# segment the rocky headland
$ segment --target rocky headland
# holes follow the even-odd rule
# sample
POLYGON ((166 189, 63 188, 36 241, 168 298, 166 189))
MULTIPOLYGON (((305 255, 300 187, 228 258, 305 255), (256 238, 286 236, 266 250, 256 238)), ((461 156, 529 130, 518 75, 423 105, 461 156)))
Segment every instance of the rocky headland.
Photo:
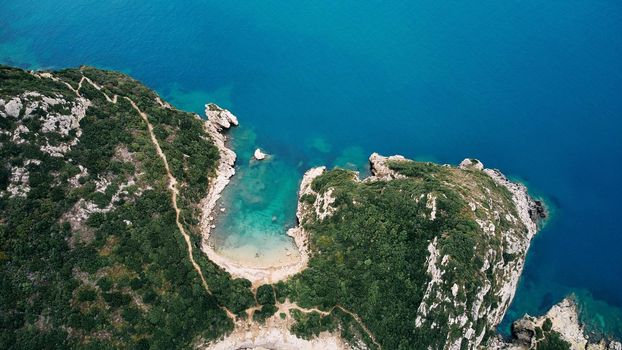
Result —
MULTIPOLYGON (((506 223, 516 223, 501 232, 503 255, 494 246, 484 251, 482 271, 489 270, 495 280, 484 280, 469 301, 447 302, 455 299, 467 287, 444 279, 450 255, 442 255, 438 238, 431 241, 427 248, 429 256, 426 262, 426 269, 431 279, 417 310, 417 327, 435 329, 436 323, 425 320, 432 320, 441 313, 448 318, 448 324, 458 326, 462 335, 454 340, 448 335, 446 349, 459 349, 464 338, 471 349, 481 345, 487 330, 492 330, 500 322, 512 299, 523 267, 525 254, 544 214, 542 203, 532 199, 523 185, 511 182, 497 170, 487 169, 478 160, 466 159, 454 171, 458 173, 480 174, 508 192, 511 202, 504 204, 484 197, 491 193, 482 192, 475 196, 469 190, 469 184, 457 182, 449 185, 462 188, 460 192, 472 213, 478 213, 476 222, 484 234, 494 236, 498 231, 497 226, 502 214, 506 223), (509 204, 513 207, 504 213, 494 207, 509 204), (482 328, 480 320, 484 320, 486 325, 482 328), (491 295, 496 302, 490 304, 491 295)), ((319 191, 312 186, 313 182, 327 172, 326 166, 309 169, 303 176, 298 195, 297 220, 299 224, 287 232, 294 240, 300 252, 301 260, 295 264, 265 269, 242 265, 219 256, 211 247, 204 248, 211 259, 233 275, 249 279, 255 286, 265 283, 275 283, 301 272, 307 267, 309 258, 313 253, 309 245, 310 234, 303 223, 313 220, 323 221, 336 213, 334 187, 319 191)), ((369 157, 371 176, 361 180, 356 173, 352 173, 352 180, 359 183, 383 182, 408 179, 408 176, 393 168, 395 163, 412 162, 401 156, 385 157, 375 153, 369 157)), ((273 342, 266 340, 274 338, 259 336, 263 332, 270 334, 276 330, 267 326, 250 331, 247 325, 244 331, 227 338, 227 344, 238 338, 238 345, 251 346, 276 346, 273 342)), ((438 194, 428 193, 422 199, 429 210, 428 219, 435 220, 441 215, 437 205, 438 194)), ((220 168, 227 179, 233 174, 232 165, 230 161, 220 168)), ((275 315, 267 325, 280 324, 275 315)), ((226 147, 219 146, 223 153, 231 154, 226 147)), ((280 342, 280 348, 287 348, 289 342, 280 342)), ((217 194, 210 189, 210 195, 217 194)), ((210 226, 203 225, 209 230, 210 226)))

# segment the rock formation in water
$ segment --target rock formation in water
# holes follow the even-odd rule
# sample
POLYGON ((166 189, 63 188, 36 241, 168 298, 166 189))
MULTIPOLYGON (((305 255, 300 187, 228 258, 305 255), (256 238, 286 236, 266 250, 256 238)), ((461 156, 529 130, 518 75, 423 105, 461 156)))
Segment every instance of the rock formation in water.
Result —
POLYGON ((254 151, 253 156, 253 158, 256 160, 264 160, 267 156, 267 154, 262 151, 262 150, 258 148, 254 151))
POLYGON ((622 350, 622 344, 618 341, 606 339, 591 340, 580 320, 577 306, 572 297, 567 297, 559 303, 553 306, 544 316, 534 317, 526 315, 512 324, 512 339, 506 342, 499 338, 491 344, 491 349, 521 350, 534 349, 559 349, 582 350, 622 350))

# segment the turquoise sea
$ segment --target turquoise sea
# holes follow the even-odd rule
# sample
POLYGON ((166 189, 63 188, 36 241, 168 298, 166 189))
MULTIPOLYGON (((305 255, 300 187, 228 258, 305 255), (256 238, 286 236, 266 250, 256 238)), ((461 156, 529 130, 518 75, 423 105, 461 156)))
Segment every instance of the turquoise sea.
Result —
POLYGON ((217 239, 229 245, 256 242, 269 246, 282 243, 286 227, 293 224, 296 186, 305 169, 318 164, 347 166, 364 170, 367 156, 374 151, 453 164, 472 156, 528 184, 533 194, 545 198, 554 212, 546 228, 534 240, 516 298, 501 328, 505 332, 510 322, 525 313, 540 314, 571 291, 579 296, 587 321, 622 337, 622 185, 622 4, 617 0, 587 0, 377 1, 190 1, 1 0, 0 5, 0 63, 30 68, 60 68, 85 64, 125 71, 152 87, 178 107, 199 112, 208 100, 233 110, 243 124, 233 135, 240 158, 238 175, 225 197, 234 208, 223 215, 217 239), (254 164, 248 158, 256 146, 275 156, 269 162, 254 164))

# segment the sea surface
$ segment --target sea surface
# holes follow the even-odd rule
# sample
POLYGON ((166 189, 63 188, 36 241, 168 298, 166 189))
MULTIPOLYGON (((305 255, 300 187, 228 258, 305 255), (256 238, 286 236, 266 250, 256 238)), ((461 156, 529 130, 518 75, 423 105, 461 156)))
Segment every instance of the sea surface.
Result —
POLYGON ((294 224, 297 183, 306 169, 314 165, 345 166, 365 171, 366 158, 372 151, 455 164, 471 156, 527 184, 534 195, 544 198, 551 207, 552 217, 533 243, 514 303, 500 329, 506 333, 510 322, 525 313, 540 314, 569 293, 578 294, 586 320, 610 333, 622 333, 622 103, 622 3, 618 0, 363 1, 189 1, 1 0, 0 5, 0 63, 29 68, 63 68, 85 64, 127 72, 154 89, 178 107, 200 113, 208 100, 234 111, 243 125, 232 134, 240 158, 236 179, 224 195, 230 209, 222 217, 213 240, 230 253, 243 246, 251 255, 287 249, 286 228, 294 224), (270 160, 256 164, 249 157, 256 146, 273 155, 270 160))

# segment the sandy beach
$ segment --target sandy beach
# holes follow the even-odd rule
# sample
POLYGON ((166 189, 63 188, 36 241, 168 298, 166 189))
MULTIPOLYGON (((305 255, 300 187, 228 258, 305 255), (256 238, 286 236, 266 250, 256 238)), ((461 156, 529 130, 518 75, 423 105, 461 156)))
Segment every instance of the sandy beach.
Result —
MULTIPOLYGON (((295 227, 287 231, 287 235, 294 239, 295 244, 289 255, 284 251, 275 251, 273 255, 265 251, 259 252, 256 247, 244 246, 232 250, 222 249, 216 249, 209 240, 211 230, 217 227, 218 216, 223 212, 216 206, 222 196, 222 192, 231 180, 235 173, 234 165, 237 157, 234 151, 228 148, 226 132, 230 127, 238 125, 237 118, 230 112, 213 104, 207 104, 205 111, 207 118, 205 122, 205 131, 212 138, 220 153, 220 159, 215 176, 211 180, 207 196, 200 203, 202 214, 200 225, 202 237, 202 249, 209 259, 236 277, 249 279, 254 287, 267 283, 273 283, 287 278, 305 269, 308 259, 306 248, 306 235, 300 227, 295 227)), ((306 173, 301 186, 300 194, 310 187, 311 178, 306 173)))

